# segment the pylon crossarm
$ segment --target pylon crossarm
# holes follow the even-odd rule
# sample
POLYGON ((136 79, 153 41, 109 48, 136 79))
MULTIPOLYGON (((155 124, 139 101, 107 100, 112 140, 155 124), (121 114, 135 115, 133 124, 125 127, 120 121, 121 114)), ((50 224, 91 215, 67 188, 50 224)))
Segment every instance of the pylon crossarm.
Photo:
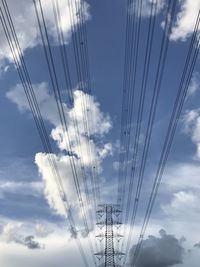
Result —
POLYGON ((100 257, 104 259, 104 263, 98 266, 100 267, 122 267, 121 265, 117 264, 116 260, 120 258, 118 257, 122 257, 126 254, 117 250, 115 250, 115 244, 114 240, 116 240, 116 242, 120 242, 119 241, 123 236, 119 234, 114 232, 114 225, 117 229, 118 228, 122 225, 121 221, 117 220, 116 219, 121 212, 121 210, 119 210, 119 205, 111 204, 103 204, 99 205, 99 210, 97 211, 97 217, 99 217, 98 215, 101 214, 102 219, 97 222, 97 226, 103 229, 103 227, 105 228, 104 233, 99 234, 95 237, 102 239, 101 240, 105 239, 104 245, 105 247, 100 251, 94 254, 99 259, 100 257), (112 218, 115 217, 115 219, 112 218))

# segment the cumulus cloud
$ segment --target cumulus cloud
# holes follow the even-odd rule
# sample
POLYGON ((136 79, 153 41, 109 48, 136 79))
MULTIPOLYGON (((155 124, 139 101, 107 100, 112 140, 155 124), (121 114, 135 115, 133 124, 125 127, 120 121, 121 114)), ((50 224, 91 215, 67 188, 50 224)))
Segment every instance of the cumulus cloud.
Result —
MULTIPOLYGON (((96 101, 94 97, 83 92, 79 90, 75 90, 73 93, 73 98, 74 102, 72 108, 68 108, 66 104, 62 102, 68 126, 68 131, 69 135, 74 136, 76 130, 74 126, 74 119, 76 119, 77 128, 82 136, 86 136, 90 133, 91 136, 102 136, 107 133, 108 133, 112 126, 111 121, 109 115, 102 113, 100 109, 100 104, 96 101), (86 114, 90 114, 87 116, 91 119, 87 123, 87 128, 85 124, 85 118, 86 114), (89 129, 89 133, 88 134, 85 129, 89 129)), ((47 83, 43 82, 39 84, 33 84, 34 91, 42 114, 43 118, 48 121, 53 125, 57 127, 56 129, 53 129, 52 134, 53 139, 57 141, 61 150, 66 148, 60 124, 56 103, 54 97, 50 94, 47 83)), ((21 84, 17 84, 17 85, 9 90, 6 94, 7 98, 15 104, 17 105, 18 109, 22 112, 30 110, 26 96, 23 88, 21 84)))
POLYGON ((193 32, 196 20, 200 7, 200 0, 180 0, 180 10, 177 15, 175 25, 173 26, 171 36, 171 40, 178 41, 176 40, 180 40, 185 41, 192 33, 193 32))
POLYGON ((197 72, 195 72, 192 77, 190 85, 188 89, 188 96, 192 96, 196 94, 195 93, 199 90, 200 87, 199 84, 200 78, 200 74, 197 72))
MULTIPOLYGON (((181 0, 179 1, 178 2, 178 13, 177 11, 175 22, 172 28, 171 34, 170 37, 171 40, 176 41, 180 40, 182 41, 186 41, 188 37, 190 37, 194 29, 196 21, 200 7, 200 0, 181 0)), ((156 14, 160 14, 163 9, 166 8, 167 2, 166 0, 157 0, 159 1, 151 0, 143 0, 142 3, 142 13, 141 13, 143 18, 147 18, 150 16, 151 10, 151 4, 155 5, 157 1, 157 5, 156 14)), ((139 16, 138 12, 134 11, 134 3, 131 3, 129 10, 130 13, 139 16)), ((161 24, 162 28, 164 22, 161 23, 161 24)))
POLYGON ((199 161, 200 157, 200 109, 196 109, 187 111, 186 112, 183 119, 184 125, 184 129, 187 134, 190 135, 192 141, 196 146, 196 157, 199 161))
MULTIPOLYGON (((159 14, 163 8, 165 3, 165 0, 156 0, 158 1, 152 0, 143 0, 142 3, 142 9, 141 13, 142 17, 149 17, 151 13, 151 8, 152 4, 155 5, 157 1, 156 14, 159 14)), ((134 14, 135 15, 139 15, 136 11, 135 13, 134 5, 136 4, 132 3, 129 8, 129 12, 134 14)))
MULTIPOLYGON (((66 210, 64 205, 63 204, 64 196, 60 195, 60 192, 55 178, 51 168, 49 164, 48 157, 50 156, 47 154, 41 153, 37 153, 35 157, 35 161, 38 167, 40 173, 43 179, 45 184, 44 193, 50 207, 57 211, 59 214, 65 216, 66 214, 66 210)), ((54 159, 56 163, 59 170, 60 177, 61 177, 63 185, 63 189, 67 192, 67 197, 71 204, 75 206, 77 200, 76 191, 73 179, 73 176, 70 164, 70 156, 57 156, 53 154, 54 159)), ((80 167, 77 173, 80 178, 81 172, 80 167)))
POLYGON ((25 231, 25 225, 22 223, 7 223, 2 229, 1 233, 0 234, 0 238, 4 241, 8 243, 14 242, 15 243, 22 245, 30 249, 39 249, 43 247, 40 243, 36 241, 34 236, 32 235, 27 235, 25 231))
MULTIPOLYGON (((182 246, 181 241, 176 238, 175 236, 167 234, 164 230, 160 230, 160 237, 153 236, 149 236, 147 240, 146 238, 143 242, 138 259, 135 266, 138 267, 167 267, 182 263, 182 261, 184 253, 184 249, 182 246)), ((133 257, 135 250, 136 246, 135 245, 131 248, 130 253, 130 266, 133 266, 133 257)))
MULTIPOLYGON (((112 143, 103 143, 103 138, 110 130, 112 126, 111 120, 109 116, 101 111, 100 105, 93 96, 87 94, 79 90, 75 90, 73 93, 73 106, 69 107, 63 102, 63 107, 67 125, 67 129, 64 129, 60 122, 54 98, 49 91, 46 83, 42 83, 33 85, 39 106, 43 117, 46 121, 50 122, 53 128, 50 137, 56 142, 60 152, 58 155, 54 154, 37 153, 35 157, 35 162, 44 181, 45 187, 44 192, 49 205, 61 215, 66 215, 66 209, 63 204, 64 196, 60 199, 61 191, 58 189, 56 180, 54 178, 51 167, 49 163, 49 157, 52 157, 58 167, 64 190, 67 194, 67 198, 73 207, 77 207, 77 196, 71 164, 75 164, 77 176, 82 178, 83 168, 88 178, 86 181, 90 191, 92 191, 90 177, 90 173, 91 169, 96 168, 96 171, 99 175, 102 169, 101 165, 103 161, 108 155, 112 155, 112 143)), ((21 112, 30 111, 21 85, 17 85, 8 92, 7 97, 16 105, 21 112)), ((83 201, 87 201, 83 192, 82 195, 83 201)), ((82 183, 80 181, 82 193, 84 190, 82 183)), ((92 207, 87 206, 87 210, 92 207)))
MULTIPOLYGON (((38 33, 39 33, 37 21, 35 13, 34 5, 32 0, 21 0, 16 2, 15 0, 6 1, 10 10, 19 40, 19 42, 23 53, 27 48, 32 48, 36 46, 41 43, 38 33)), ((60 25, 64 33, 66 39, 66 43, 68 43, 71 35, 71 28, 75 25, 79 24, 81 20, 80 15, 80 9, 81 7, 84 15, 84 20, 88 20, 90 16, 89 13, 89 5, 85 1, 81 0, 67 1, 63 0, 59 0, 60 13, 61 17, 60 25), (71 23, 70 18, 70 9, 72 13, 74 18, 74 19, 71 23), (82 2, 82 7, 80 6, 82 2)), ((51 0, 41 0, 46 21, 48 31, 56 45, 57 39, 55 25, 55 21, 53 13, 52 2, 51 0)), ((4 70, 6 69, 1 66, 7 64, 8 62, 12 62, 12 58, 10 50, 3 31, 2 26, 0 29, 1 40, 0 55, 0 61, 1 69, 4 70)))

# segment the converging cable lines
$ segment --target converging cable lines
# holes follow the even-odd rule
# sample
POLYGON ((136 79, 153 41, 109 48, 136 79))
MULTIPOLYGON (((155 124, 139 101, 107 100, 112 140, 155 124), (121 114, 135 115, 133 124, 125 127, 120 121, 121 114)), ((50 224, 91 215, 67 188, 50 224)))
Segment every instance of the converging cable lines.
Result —
MULTIPOLYGON (((58 1, 52 0, 53 9, 56 25, 56 29, 58 37, 59 44, 62 63, 66 87, 67 88, 69 103, 70 101, 71 106, 73 106, 73 90, 71 81, 70 76, 68 58, 63 31, 61 25, 60 26, 61 18, 60 11, 58 3, 58 1)), ((90 193, 89 194, 89 189, 87 183, 87 173, 83 164, 82 159, 84 157, 81 144, 79 127, 77 122, 75 110, 72 110, 73 120, 73 125, 75 130, 76 136, 76 141, 79 146, 78 151, 79 149, 79 154, 81 155, 80 159, 81 171, 83 179, 85 193, 88 207, 91 205, 89 197, 90 193)), ((92 211, 93 210, 89 209, 89 215, 91 224, 91 228, 93 228, 95 224, 94 219, 92 215, 92 211)))
MULTIPOLYGON (((68 58, 67 51, 65 45, 64 35, 60 23, 61 18, 60 16, 60 12, 57 1, 52 0, 53 10, 56 23, 56 29, 58 37, 60 51, 63 68, 64 75, 68 98, 70 105, 73 106, 73 90, 70 76, 68 58)), ((76 137, 76 141, 78 145, 79 154, 81 155, 80 159, 81 171, 83 179, 84 185, 85 194, 87 199, 87 203, 88 207, 90 205, 89 198, 89 190, 87 184, 87 176, 86 171, 84 165, 82 161, 83 155, 81 143, 80 138, 80 133, 76 117, 77 117, 76 113, 74 109, 72 109, 72 113, 73 117, 72 116, 73 121, 73 125, 75 130, 76 137)), ((92 217, 92 212, 90 209, 89 216, 90 216, 91 228, 93 227, 94 223, 94 221, 92 217)))
MULTIPOLYGON (((38 5, 35 0, 34 3, 37 19, 40 32, 41 36, 46 59, 50 76, 52 86, 56 102, 57 107, 62 128, 64 137, 65 145, 66 143, 66 148, 69 148, 69 151, 73 151, 70 140, 64 109, 62 102, 58 79, 54 62, 51 48, 47 29, 43 10, 41 2, 41 0, 38 0, 39 5, 38 5)), ((79 181, 77 168, 76 164, 74 160, 74 156, 70 156, 69 158, 76 191, 78 198, 80 206, 80 208, 83 220, 87 233, 89 233, 89 229, 87 220, 86 216, 86 212, 82 195, 79 181)), ((90 236, 88 234, 88 240, 89 244, 92 254, 94 254, 94 252, 90 236)), ((80 163, 79 160, 78 163, 80 163)))
POLYGON ((182 110, 187 94, 191 79, 194 69, 199 52, 200 46, 200 36, 198 35, 200 20, 200 11, 199 11, 190 44, 185 63, 178 90, 174 104, 167 131, 159 162, 154 181, 152 189, 144 219, 143 223, 138 242, 135 249, 133 261, 133 267, 137 260, 143 242, 143 238, 150 218, 155 201, 159 188, 164 171, 170 151, 176 130, 180 117, 182 110))
POLYGON ((127 6, 128 12, 127 10, 126 32, 125 55, 124 69, 123 92, 123 97, 121 117, 121 123, 120 146, 120 150, 118 180, 118 197, 117 201, 123 209, 124 201, 124 196, 126 187, 127 173, 127 164, 129 153, 129 149, 131 130, 131 125, 133 109, 133 104, 135 92, 136 73, 137 69, 136 67, 137 63, 139 42, 140 28, 142 1, 135 1, 129 0, 127 6), (138 23, 137 16, 139 16, 139 21, 138 23), (130 12, 134 12, 135 16, 130 12), (133 10, 128 8, 133 7, 133 10))
MULTIPOLYGON (((123 235, 125 235, 126 225, 128 221, 131 210, 131 201, 133 194, 133 184, 135 176, 136 165, 138 152, 140 135, 141 131, 141 126, 144 108, 144 105, 147 87, 147 82, 148 78, 149 70, 151 55, 153 40, 155 26, 157 7, 157 0, 156 2, 151 4, 150 15, 148 29, 146 45, 145 52, 145 58, 144 62, 142 79, 140 95, 139 102, 138 115, 137 119, 136 130, 134 140, 133 151, 133 155, 131 167, 131 171, 130 180, 128 188, 127 202, 126 203, 124 215, 125 217, 124 222, 124 226, 123 235)), ((123 240, 122 246, 122 250, 123 250, 124 242, 123 240)), ((127 165, 126 163, 126 169, 128 166, 127 165)))
POLYGON ((150 107, 150 112, 148 120, 144 143, 144 147, 143 147, 141 163, 139 169, 139 175, 137 184, 136 188, 136 192, 134 204, 133 209, 131 214, 130 227, 131 227, 129 231, 127 244, 126 246, 127 250, 130 246, 131 239, 133 231, 137 212, 139 203, 140 195, 144 178, 144 173, 146 165, 151 139, 152 132, 158 101, 161 85, 164 70, 167 54, 169 41, 169 37, 171 32, 172 23, 174 18, 176 5, 176 0, 170 0, 168 4, 167 12, 166 13, 163 33, 159 58, 156 74, 152 99, 150 107))
MULTIPOLYGON (((66 196, 63 185, 55 159, 53 153, 49 139, 44 123, 35 95, 32 84, 30 78, 18 40, 14 26, 6 1, 2 0, 4 12, 0 7, 0 12, 1 16, 0 17, 1 21, 9 47, 13 57, 14 62, 17 68, 18 73, 28 101, 31 110, 43 145, 44 149, 48 156, 48 161, 51 167, 53 175, 54 175, 56 183, 58 187, 58 191, 68 218, 70 225, 71 229, 76 229, 74 220, 71 212, 71 208, 66 196)), ((85 266, 89 267, 86 257, 79 238, 76 238, 76 242, 81 255, 84 262, 85 266)))
MULTIPOLYGON (((70 15, 72 41, 75 58, 76 69, 78 81, 78 87, 84 92, 88 94, 88 98, 84 98, 82 102, 82 111, 84 115, 84 128, 86 137, 91 137, 91 130, 94 126, 93 120, 94 120, 92 115, 86 107, 89 106, 91 99, 91 82, 89 64, 88 48, 85 21, 85 5, 81 0, 80 5, 79 3, 68 0, 70 15), (74 18, 74 13, 76 13, 77 18, 74 18), (78 18, 80 21, 80 23, 77 23, 78 18)), ((92 189, 95 206, 95 211, 97 208, 97 202, 100 203, 100 179, 98 176, 98 164, 97 160, 96 153, 93 153, 94 159, 92 157, 92 147, 89 138, 87 138, 87 144, 88 154, 92 163, 92 167, 90 172, 90 176, 92 184, 92 189)))

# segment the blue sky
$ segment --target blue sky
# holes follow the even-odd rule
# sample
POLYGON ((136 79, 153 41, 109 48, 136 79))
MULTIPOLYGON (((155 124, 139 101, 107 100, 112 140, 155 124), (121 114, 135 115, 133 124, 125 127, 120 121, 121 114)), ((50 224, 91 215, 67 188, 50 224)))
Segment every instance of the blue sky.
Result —
MULTIPOLYGON (((88 204, 84 188, 81 165, 87 173, 87 183, 92 201, 93 188, 89 178, 90 170, 95 165, 99 177, 102 202, 116 202, 120 145, 120 128, 123 91, 126 21, 127 12, 137 20, 138 19, 124 0, 87 0, 59 1, 62 19, 61 26, 64 33, 69 62, 69 67, 73 90, 73 106, 69 105, 63 73, 58 42, 55 30, 55 23, 50 0, 41 0, 43 7, 61 92, 62 101, 68 129, 63 134, 42 45, 32 0, 20 0, 18 4, 13 0, 8 0, 7 3, 11 13, 36 96, 53 149, 53 156, 61 175, 66 195, 72 208, 72 212, 76 222, 78 236, 82 243, 89 262, 92 266, 92 257, 88 241, 90 237, 95 245, 95 229, 89 220, 90 232, 89 236, 84 237, 84 225, 70 165, 72 156, 77 169, 86 216, 89 217, 90 211, 94 216, 95 206, 91 200, 88 204), (69 17, 69 3, 84 3, 84 12, 88 46, 91 83, 90 94, 80 90, 81 85, 78 81, 76 72, 71 31, 72 26, 69 17), (85 135, 85 119, 82 108, 83 102, 88 113, 90 136, 85 135), (79 132, 75 130, 73 118, 75 114, 79 132), (88 143, 89 141, 91 150, 88 155, 88 143), (70 155, 70 146, 74 156, 70 155)), ((76 246, 76 240, 70 230, 68 219, 69 214, 64 208, 45 152, 40 139, 6 40, 1 25, 0 32, 2 37, 0 41, 0 164, 0 265, 4 267, 34 266, 67 266, 84 266, 76 246)), ((166 262, 165 266, 196 267, 198 263, 200 239, 198 235, 199 230, 200 170, 199 164, 200 156, 200 85, 199 58, 197 60, 184 106, 151 218, 145 237, 143 255, 150 253, 149 262, 155 263, 150 249, 160 247, 166 249, 165 244, 176 241, 180 249, 170 263, 166 262), (159 234, 159 229, 167 231, 159 234)), ((131 244, 132 249, 127 251, 127 266, 131 266, 132 254, 139 235, 144 214, 152 185, 181 76, 200 4, 199 0, 182 0, 177 2, 175 17, 170 37, 167 57, 153 130, 137 217, 131 244)), ((141 136, 139 146, 139 155, 136 166, 139 169, 149 111, 163 30, 163 23, 168 1, 164 0, 156 0, 158 5, 145 104, 141 127, 141 136)), ((136 91, 133 106, 133 118, 131 124, 130 155, 127 163, 129 176, 131 163, 143 66, 151 0, 143 0, 139 51, 136 78, 136 91)), ((130 226, 129 222, 123 228, 125 249, 130 226)), ((76 26, 80 23, 77 11, 73 10, 73 14, 76 18, 76 26)), ((139 260, 137 267, 145 267, 147 263, 139 260)), ((161 248, 159 254, 162 262, 163 255, 161 248)), ((131 199, 130 210, 132 206, 134 198, 131 199)), ((134 193, 136 186, 136 181, 134 181, 134 193)))

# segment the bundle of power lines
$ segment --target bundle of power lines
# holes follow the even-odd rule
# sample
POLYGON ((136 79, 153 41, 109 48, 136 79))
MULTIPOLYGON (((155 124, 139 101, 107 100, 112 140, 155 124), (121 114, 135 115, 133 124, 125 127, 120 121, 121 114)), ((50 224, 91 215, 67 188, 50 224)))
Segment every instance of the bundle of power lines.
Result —
MULTIPOLYGON (((10 50, 29 104, 30 109, 33 115, 38 132, 41 139, 44 150, 47 154, 49 164, 53 174, 64 209, 66 212, 71 231, 77 233, 77 228, 74 218, 71 206, 66 195, 61 175, 54 156, 53 151, 47 131, 34 90, 31 80, 15 28, 10 10, 5 0, 1 0, 2 4, 0 10, 0 18, 10 50)), ((91 86, 89 64, 87 38, 85 23, 84 2, 75 1, 68 0, 69 14, 69 18, 71 26, 71 33, 76 67, 78 88, 85 93, 91 93, 91 86)), ((97 160, 96 158, 89 172, 92 186, 92 195, 90 192, 88 181, 88 176, 81 158, 76 164, 73 156, 69 158, 80 209, 85 229, 88 234, 89 249, 95 265, 94 249, 89 233, 95 224, 95 212, 89 211, 89 218, 88 218, 83 199, 80 181, 82 179, 87 206, 90 206, 91 200, 95 205, 95 210, 100 200, 100 193, 97 160), (77 167, 81 172, 82 177, 78 177, 77 167)), ((50 39, 46 23, 45 16, 41 0, 33 1, 40 34, 50 79, 51 85, 54 95, 61 125, 62 127, 65 145, 68 150, 72 151, 71 143, 69 139, 67 122, 63 104, 57 71, 55 66, 54 57, 50 43, 50 39)), ((63 30, 61 26, 61 16, 58 0, 51 0, 56 29, 65 84, 69 102, 73 107, 73 90, 70 73, 66 43, 63 30)), ((83 98, 81 104, 82 111, 84 119, 83 123, 85 134, 90 138, 92 115, 86 111, 88 105, 87 98, 83 98)), ((88 259, 82 246, 80 238, 76 235, 75 239, 85 266, 89 266, 88 259)), ((79 129, 75 112, 73 110, 73 124, 76 134, 76 141, 80 148, 80 154, 82 157, 79 129)), ((91 146, 88 137, 87 142, 87 156, 91 159, 91 146)))
MULTIPOLYGON (((149 13, 148 24, 147 37, 145 45, 143 70, 142 71, 141 85, 139 88, 139 98, 136 99, 136 80, 138 77, 138 61, 141 44, 141 23, 143 11, 143 1, 139 0, 127 0, 127 7, 126 30, 125 56, 123 90, 123 95, 121 117, 120 151, 119 156, 118 191, 118 196, 117 200, 123 212, 122 218, 124 241, 121 245, 121 250, 127 253, 124 259, 124 265, 126 262, 127 256, 132 244, 133 233, 135 226, 136 216, 138 212, 138 208, 141 198, 141 193, 144 180, 144 175, 147 163, 149 153, 149 149, 152 138, 152 134, 158 103, 168 50, 168 46, 176 9, 176 0, 171 0, 167 1, 167 8, 163 25, 163 32, 160 49, 152 95, 147 121, 147 125, 141 150, 141 159, 139 162, 139 146, 142 134, 141 128, 144 117, 144 106, 147 93, 150 63, 152 54, 152 48, 155 32, 155 28, 157 16, 158 1, 152 1, 149 13), (138 101, 138 109, 134 135, 132 132, 134 100, 138 101), (130 152, 130 144, 133 139, 133 148, 130 152), (135 180, 136 181, 135 194, 133 197, 135 180), (129 225, 129 230, 127 234, 127 225, 129 225), (138 175, 136 175, 136 169, 138 169, 138 175)), ((198 13, 195 26, 188 50, 182 75, 180 79, 180 83, 175 100, 163 146, 161 152, 150 195, 148 201, 138 241, 135 247, 132 264, 135 266, 140 252, 144 236, 152 211, 167 160, 180 116, 198 55, 199 49, 199 34, 198 36, 200 17, 200 13, 198 13)))
MULTIPOLYGON (((153 44, 155 37, 155 30, 158 5, 157 1, 152 1, 149 13, 147 35, 145 46, 144 61, 142 68, 141 84, 139 90, 139 99, 136 99, 139 55, 141 47, 141 36, 143 5, 143 0, 127 0, 126 30, 122 109, 121 116, 120 150, 119 157, 118 190, 117 202, 123 212, 121 217, 123 228, 124 241, 119 245, 121 251, 125 251, 127 256, 132 244, 132 238, 141 197, 149 151, 152 138, 152 134, 165 67, 168 50, 169 40, 176 10, 176 0, 168 0, 167 4, 158 60, 155 71, 155 77, 147 121, 147 125, 141 152, 141 159, 139 163, 140 140, 142 135, 142 124, 144 117, 145 102, 147 95, 153 44), (135 99, 138 104, 138 108, 134 135, 132 128, 135 99), (128 233, 125 225, 130 225, 128 233), (134 196, 134 184, 136 180, 136 184, 134 196), (132 143, 134 149, 130 149, 132 143)), ((63 206, 66 212, 71 231, 77 233, 77 227, 72 208, 66 194, 62 178, 54 156, 54 153, 33 86, 15 28, 12 16, 8 6, 6 0, 1 0, 0 18, 10 50, 32 113, 42 144, 47 155, 63 206)), ((199 50, 199 33, 200 13, 198 13, 194 30, 192 35, 178 89, 160 156, 143 220, 138 241, 135 247, 133 258, 133 265, 135 265, 141 249, 142 243, 155 201, 181 113, 195 65, 199 50)), ((76 141, 80 149, 79 153, 81 156, 77 164, 73 157, 69 157, 75 188, 85 230, 88 234, 89 248, 94 264, 97 265, 94 255, 94 245, 88 232, 95 226, 95 212, 87 211, 84 203, 83 192, 86 197, 86 205, 90 207, 90 202, 94 203, 95 211, 101 201, 100 190, 100 183, 97 158, 92 159, 92 149, 89 138, 87 138, 87 156, 93 163, 88 173, 82 160, 84 156, 81 148, 80 131, 77 121, 77 115, 73 110, 72 119, 76 135, 76 141), (88 175, 92 186, 91 190, 88 184, 88 175), (80 169, 81 177, 77 174, 80 169)), ((86 136, 91 137, 92 114, 87 112, 88 101, 90 101, 91 87, 87 34, 85 22, 84 3, 80 1, 67 0, 69 11, 69 18, 71 26, 71 34, 78 89, 88 94, 89 98, 83 98, 81 104, 84 129, 86 136)), ((53 49, 50 44, 50 39, 43 6, 41 0, 35 0, 34 5, 40 36, 51 84, 62 129, 66 148, 72 151, 68 128, 57 70, 55 64, 53 49)), ((58 0, 51 0, 60 55, 67 96, 69 104, 73 107, 73 87, 69 64, 69 59, 65 36, 61 24, 61 15, 58 0)), ((88 260, 80 238, 76 235, 76 242, 85 266, 89 266, 88 260)), ((123 263, 126 264, 126 256, 123 263)))

